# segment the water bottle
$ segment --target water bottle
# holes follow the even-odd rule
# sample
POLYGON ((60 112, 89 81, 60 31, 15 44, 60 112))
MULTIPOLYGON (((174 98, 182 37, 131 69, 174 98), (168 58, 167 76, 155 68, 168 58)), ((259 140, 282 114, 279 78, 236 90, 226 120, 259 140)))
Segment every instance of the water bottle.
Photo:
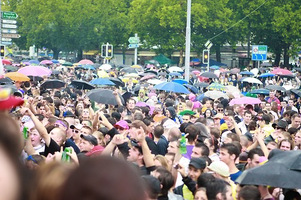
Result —
POLYGON ((66 147, 62 153, 62 156, 61 160, 65 162, 70 162, 70 156, 66 153, 69 152, 67 153, 72 153, 72 149, 70 147, 66 147))
POLYGON ((24 139, 28 139, 28 127, 23 127, 23 133, 24 139))
POLYGON ((182 154, 186 154, 187 153, 186 144, 186 140, 185 133, 182 133, 181 139, 180 142, 180 148, 179 146, 180 150, 181 155, 182 154))

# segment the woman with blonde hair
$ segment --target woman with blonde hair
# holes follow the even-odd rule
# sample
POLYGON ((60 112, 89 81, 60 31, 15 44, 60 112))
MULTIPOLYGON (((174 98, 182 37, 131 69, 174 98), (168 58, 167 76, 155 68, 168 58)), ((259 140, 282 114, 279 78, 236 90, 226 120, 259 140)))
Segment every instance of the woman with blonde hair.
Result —
POLYGON ((164 167, 165 169, 169 170, 168 163, 167 159, 163 156, 161 155, 156 155, 154 158, 154 162, 157 167, 160 166, 164 167))

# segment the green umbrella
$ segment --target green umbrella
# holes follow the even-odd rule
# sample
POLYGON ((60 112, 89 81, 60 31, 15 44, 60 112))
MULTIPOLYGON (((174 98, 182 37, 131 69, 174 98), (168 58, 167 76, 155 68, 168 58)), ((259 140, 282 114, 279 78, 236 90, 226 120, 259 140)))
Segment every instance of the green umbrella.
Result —
POLYGON ((221 84, 217 83, 213 83, 211 84, 206 88, 209 90, 224 91, 225 90, 225 86, 221 84))
POLYGON ((73 66, 73 63, 69 62, 66 62, 61 65, 65 66, 73 66))

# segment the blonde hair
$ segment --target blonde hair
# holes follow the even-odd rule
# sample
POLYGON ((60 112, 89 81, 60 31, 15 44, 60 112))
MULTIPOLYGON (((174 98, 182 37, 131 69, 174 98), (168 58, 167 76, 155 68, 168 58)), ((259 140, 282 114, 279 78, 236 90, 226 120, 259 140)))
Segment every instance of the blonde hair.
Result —
POLYGON ((163 167, 168 170, 169 169, 167 160, 164 156, 160 155, 156 155, 154 158, 154 160, 156 160, 160 162, 162 167, 163 167))

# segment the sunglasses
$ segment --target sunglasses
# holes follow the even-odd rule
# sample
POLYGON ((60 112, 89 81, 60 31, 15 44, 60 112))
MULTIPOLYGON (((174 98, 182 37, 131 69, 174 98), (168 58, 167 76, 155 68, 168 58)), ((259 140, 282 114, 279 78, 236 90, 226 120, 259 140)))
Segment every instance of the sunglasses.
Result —
POLYGON ((75 133, 79 133, 79 130, 75 130, 73 129, 71 130, 75 133))
POLYGON ((217 109, 218 112, 223 112, 225 110, 221 109, 217 109))

